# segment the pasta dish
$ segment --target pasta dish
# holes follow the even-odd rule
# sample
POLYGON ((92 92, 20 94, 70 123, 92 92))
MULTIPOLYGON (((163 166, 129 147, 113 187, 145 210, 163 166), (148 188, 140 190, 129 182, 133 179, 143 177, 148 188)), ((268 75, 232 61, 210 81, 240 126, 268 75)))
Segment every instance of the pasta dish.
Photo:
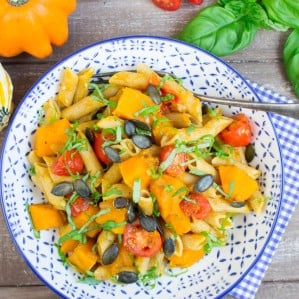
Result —
POLYGON ((108 82, 96 80, 95 71, 90 67, 77 73, 68 67, 62 71, 59 89, 54 97, 45 101, 40 114, 40 122, 34 137, 32 150, 28 155, 31 179, 44 195, 43 199, 37 197, 28 207, 33 229, 37 237, 41 230, 58 228, 59 236, 56 243, 62 262, 71 265, 90 281, 112 280, 122 283, 144 282, 148 284, 154 279, 176 268, 186 268, 191 266, 216 247, 224 246, 235 215, 253 212, 260 213, 265 205, 266 197, 262 194, 258 182, 261 172, 249 164, 254 157, 253 136, 250 120, 243 114, 224 116, 220 108, 211 108, 203 104, 175 78, 169 75, 162 76, 144 64, 138 64, 135 71, 120 71, 111 76, 108 82))

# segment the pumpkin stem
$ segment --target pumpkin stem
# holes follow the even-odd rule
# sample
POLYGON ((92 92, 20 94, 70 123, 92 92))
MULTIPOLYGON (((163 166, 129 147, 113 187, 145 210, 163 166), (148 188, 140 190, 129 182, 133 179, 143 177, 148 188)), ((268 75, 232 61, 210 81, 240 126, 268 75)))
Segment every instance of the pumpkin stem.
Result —
POLYGON ((21 6, 27 3, 29 0, 7 0, 10 5, 18 7, 19 6, 21 6))

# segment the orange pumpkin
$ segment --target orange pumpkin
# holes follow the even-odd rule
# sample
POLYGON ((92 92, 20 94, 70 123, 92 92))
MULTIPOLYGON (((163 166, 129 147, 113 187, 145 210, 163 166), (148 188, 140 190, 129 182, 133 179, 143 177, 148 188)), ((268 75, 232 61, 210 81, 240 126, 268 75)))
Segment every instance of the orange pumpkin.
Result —
POLYGON ((74 11, 76 7, 76 0, 0 0, 0 26, 1 30, 0 39, 0 55, 6 57, 12 57, 24 52, 26 52, 38 58, 44 58, 52 53, 52 44, 56 46, 60 46, 65 43, 68 37, 68 26, 67 19, 68 15, 74 11))

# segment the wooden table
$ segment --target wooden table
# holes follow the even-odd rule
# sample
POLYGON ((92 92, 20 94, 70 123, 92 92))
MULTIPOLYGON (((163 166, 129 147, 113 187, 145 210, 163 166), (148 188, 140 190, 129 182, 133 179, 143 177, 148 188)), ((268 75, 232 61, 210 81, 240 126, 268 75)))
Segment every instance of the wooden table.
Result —
MULTIPOLYGON (((132 1, 114 0, 79 0, 76 11, 69 17, 69 28, 70 34, 67 43, 62 47, 56 48, 51 56, 40 61, 24 54, 10 59, 0 58, 0 60, 10 74, 14 84, 14 104, 17 105, 30 87, 47 69, 66 55, 90 43, 104 39, 118 36, 144 34, 149 35, 172 36, 181 30, 184 24, 196 14, 199 8, 190 4, 186 0, 182 5, 181 9, 175 12, 165 12, 155 7, 150 0, 136 0, 132 1)), ((295 97, 290 84, 286 79, 282 61, 282 48, 287 34, 269 31, 260 31, 255 40, 248 48, 224 59, 246 78, 263 85, 291 98, 295 97)), ((298 298, 299 288, 299 210, 297 209, 289 225, 257 294, 256 299, 298 298)), ((0 298, 28 298, 32 299, 51 298, 58 297, 40 282, 27 266, 16 251, 4 222, 2 214, 0 212, 0 298)), ((217 1, 205 0, 205 6, 217 1)), ((5 132, 1 132, 0 139, 2 144, 5 132)))

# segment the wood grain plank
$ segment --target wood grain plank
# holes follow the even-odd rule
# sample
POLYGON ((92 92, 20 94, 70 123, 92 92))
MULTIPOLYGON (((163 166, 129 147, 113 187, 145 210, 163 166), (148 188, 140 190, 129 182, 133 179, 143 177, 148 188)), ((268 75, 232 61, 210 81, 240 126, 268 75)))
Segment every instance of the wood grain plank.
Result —
MULTIPOLYGON (((293 282, 268 282, 262 283, 254 299, 278 298, 297 299, 299 291, 299 281, 295 281, 293 282)), ((46 287, 42 286, 38 286, 22 287, 0 287, 0 299, 5 299, 9 298, 20 299, 28 298, 33 299, 59 299, 59 297, 46 287)), ((226 296, 225 299, 231 299, 234 297, 226 296)))

